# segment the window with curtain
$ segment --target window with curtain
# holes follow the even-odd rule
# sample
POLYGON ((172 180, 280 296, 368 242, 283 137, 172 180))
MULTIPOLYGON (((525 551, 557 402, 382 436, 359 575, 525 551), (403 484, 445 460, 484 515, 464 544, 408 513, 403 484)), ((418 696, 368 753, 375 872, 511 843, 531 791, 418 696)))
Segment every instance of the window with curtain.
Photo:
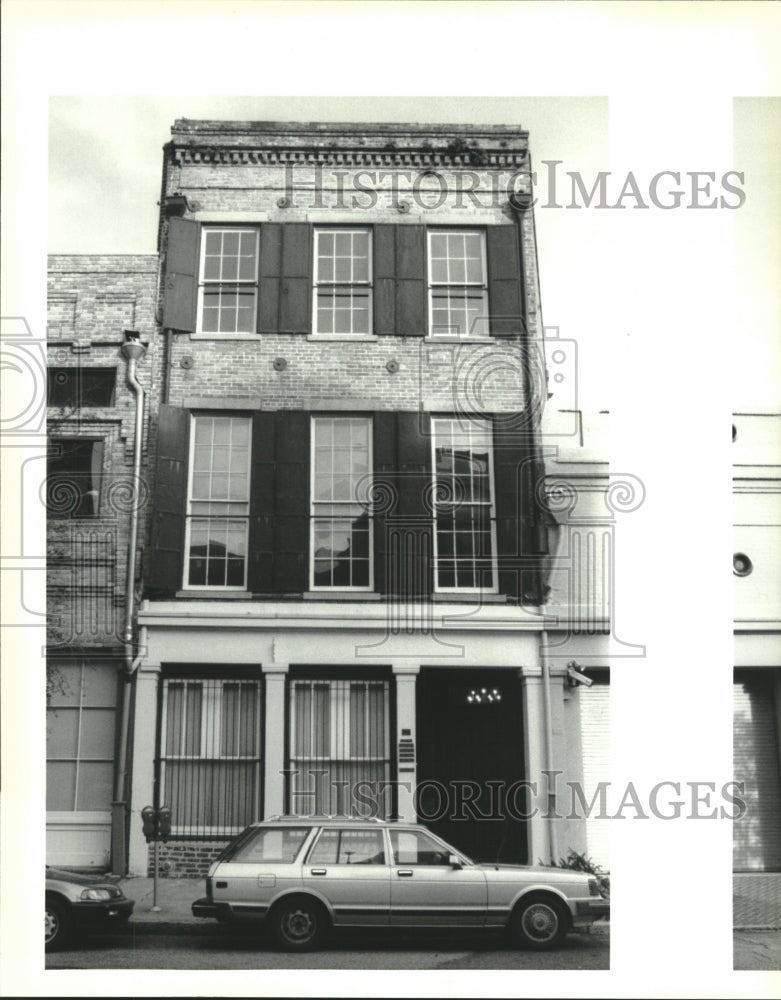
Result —
POLYGON ((173 833, 181 835, 232 836, 260 816, 261 723, 261 689, 259 681, 232 679, 169 679, 164 680, 162 720, 160 804, 171 806, 173 833))
POLYGON ((380 783, 390 781, 389 681, 332 679, 322 680, 292 680, 290 691, 290 728, 291 812, 304 814, 378 815, 386 818, 390 809, 390 790, 381 790, 380 783))

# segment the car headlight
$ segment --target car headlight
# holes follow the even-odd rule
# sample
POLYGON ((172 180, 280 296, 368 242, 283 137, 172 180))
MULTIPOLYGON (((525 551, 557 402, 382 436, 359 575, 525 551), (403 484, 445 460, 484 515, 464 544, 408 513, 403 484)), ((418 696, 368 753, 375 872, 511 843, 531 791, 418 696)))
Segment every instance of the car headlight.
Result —
POLYGON ((83 890, 80 897, 82 900, 101 901, 109 900, 111 898, 111 894, 108 889, 102 888, 90 888, 83 890))

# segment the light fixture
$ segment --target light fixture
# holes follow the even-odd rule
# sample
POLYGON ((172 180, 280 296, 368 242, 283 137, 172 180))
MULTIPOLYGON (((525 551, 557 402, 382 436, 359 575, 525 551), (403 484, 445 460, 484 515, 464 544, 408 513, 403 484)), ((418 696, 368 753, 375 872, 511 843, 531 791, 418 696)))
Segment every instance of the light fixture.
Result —
POLYGON ((753 570, 753 564, 750 558, 745 553, 735 553, 733 556, 733 574, 740 577, 748 576, 753 570))
POLYGON ((502 698, 501 690, 497 688, 488 689, 483 687, 479 689, 471 689, 466 696, 466 700, 468 704, 495 704, 501 702, 502 698))

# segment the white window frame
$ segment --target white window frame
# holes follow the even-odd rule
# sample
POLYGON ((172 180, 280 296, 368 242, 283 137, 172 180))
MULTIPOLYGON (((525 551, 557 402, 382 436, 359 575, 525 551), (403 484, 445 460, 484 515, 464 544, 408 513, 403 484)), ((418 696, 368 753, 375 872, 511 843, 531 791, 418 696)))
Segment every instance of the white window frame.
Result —
MULTIPOLYGON (((166 677, 163 683, 161 724, 160 761, 161 800, 167 797, 167 767, 168 763, 209 762, 249 762, 255 765, 253 789, 256 806, 260 809, 261 799, 261 783, 263 763, 262 725, 263 713, 263 690, 261 682, 257 680, 228 677, 219 680, 219 689, 215 685, 216 678, 182 677, 166 677), (253 731, 253 747, 251 753, 239 754, 222 754, 222 703, 226 688, 230 685, 253 687, 256 692, 256 724, 253 731), (186 704, 190 686, 199 686, 201 691, 200 728, 198 736, 198 746, 192 754, 185 753, 188 733, 186 724, 182 724, 179 752, 167 753, 168 707, 169 686, 181 684, 184 688, 184 701, 182 716, 185 721, 188 715, 186 704), (210 741, 212 751, 219 748, 219 752, 205 755, 205 751, 210 750, 210 741)), ((179 825, 172 827, 172 833, 177 836, 220 834, 220 829, 198 824, 194 826, 179 825)), ((238 834, 244 826, 228 827, 238 834)))
POLYGON ((347 339, 371 337, 373 333, 374 316, 373 297, 373 232, 371 227, 327 226, 315 226, 314 231, 313 262, 312 334, 317 337, 347 339), (319 245, 320 237, 327 234, 366 234, 368 241, 368 256, 367 279, 360 281, 320 281, 318 277, 319 269, 319 245), (321 289, 340 287, 345 287, 365 289, 367 292, 368 316, 367 331, 341 332, 319 331, 318 326, 318 294, 321 289))
POLYGON ((196 333, 216 338, 236 336, 238 334, 256 334, 259 303, 259 280, 260 234, 258 226, 203 225, 201 231, 199 260, 196 333), (225 233, 249 233, 254 236, 255 246, 255 269, 253 277, 221 282, 222 281, 207 280, 204 274, 205 270, 207 234, 216 232, 225 233), (204 302, 206 286, 239 285, 253 288, 255 295, 254 307, 251 328, 246 330, 222 331, 204 330, 203 324, 204 302))
POLYGON ((427 291, 428 329, 430 337, 461 340, 468 338, 487 338, 489 334, 488 324, 489 320, 488 279, 486 243, 486 232, 484 228, 455 227, 434 227, 427 230, 427 291), (432 278, 432 236, 444 235, 478 234, 481 238, 482 281, 452 284, 445 282, 434 282, 432 278), (438 289, 452 289, 460 287, 466 289, 481 289, 484 306, 484 330, 467 330, 460 333, 435 327, 433 320, 433 292, 438 289))
MULTIPOLYGON (((373 420, 370 416, 334 414, 320 414, 311 416, 310 427, 310 547, 309 572, 310 590, 316 591, 368 593, 374 591, 374 520, 371 499, 373 476, 373 420), (319 501, 315 499, 316 425, 320 420, 361 420, 367 424, 367 481, 362 500, 356 497, 353 501, 319 501), (354 585, 344 584, 323 586, 315 583, 315 552, 316 520, 328 518, 329 514, 319 513, 317 508, 324 507, 334 508, 341 505, 346 508, 361 506, 366 513, 368 524, 368 583, 364 585, 354 585)), ((346 510, 343 519, 349 519, 350 513, 346 510)), ((341 515, 331 514, 331 518, 338 519, 341 515)))
MULTIPOLYGON (((499 592, 498 579, 498 561, 496 531, 496 496, 494 470, 494 446, 493 427, 490 420, 479 418, 441 416, 432 418, 431 425, 431 453, 434 508, 433 552, 434 556, 434 589, 436 593, 481 594, 494 594, 499 592), (468 425, 487 432, 489 440, 488 451, 488 482, 490 493, 490 499, 487 503, 470 501, 465 505, 471 507, 485 507, 488 512, 490 530, 492 586, 477 585, 472 587, 455 586, 447 587, 439 585, 439 564, 438 513, 440 504, 444 505, 446 501, 438 500, 439 488, 437 478, 436 454, 438 439, 437 424, 455 425, 456 430, 463 430, 468 425)), ((478 559, 474 551, 471 557, 476 578, 481 579, 476 565, 478 559)), ((453 557, 447 557, 456 567, 458 559, 454 552, 453 557)))
POLYGON ((185 522, 185 536, 182 577, 182 589, 190 591, 241 591, 247 589, 247 582, 249 558, 249 533, 252 461, 252 418, 245 415, 215 411, 203 413, 190 413, 187 491, 185 522), (244 419, 248 425, 247 474, 247 501, 213 501, 192 500, 195 447, 195 429, 197 419, 228 417, 235 419, 244 419), (193 504, 202 503, 246 504, 246 514, 236 514, 226 515, 226 519, 245 520, 245 555, 243 580, 241 584, 193 584, 189 583, 191 530, 193 519, 217 519, 217 515, 192 513, 193 504))

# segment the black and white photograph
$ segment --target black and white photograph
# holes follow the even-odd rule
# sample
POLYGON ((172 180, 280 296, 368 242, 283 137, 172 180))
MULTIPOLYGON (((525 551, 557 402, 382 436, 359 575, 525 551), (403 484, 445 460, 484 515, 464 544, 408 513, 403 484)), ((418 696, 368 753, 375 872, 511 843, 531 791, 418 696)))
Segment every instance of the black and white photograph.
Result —
POLYGON ((7 5, 2 348, 3 573, 3 992, 20 995, 352 996, 440 995, 719 996, 774 996, 781 981, 781 213, 781 100, 772 52, 781 24, 773 4, 263 3, 7 5))

